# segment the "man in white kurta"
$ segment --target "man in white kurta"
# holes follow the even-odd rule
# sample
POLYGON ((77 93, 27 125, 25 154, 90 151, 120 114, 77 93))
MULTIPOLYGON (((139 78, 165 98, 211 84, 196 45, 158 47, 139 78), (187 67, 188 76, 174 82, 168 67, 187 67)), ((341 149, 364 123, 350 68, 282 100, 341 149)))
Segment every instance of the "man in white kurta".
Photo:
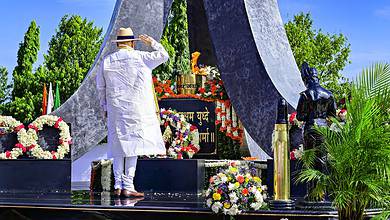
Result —
POLYGON ((134 49, 135 41, 133 34, 130 28, 120 28, 116 42, 118 46, 118 50, 106 56, 102 62, 100 70, 97 74, 96 80, 98 93, 101 105, 107 115, 108 137, 108 144, 113 161, 115 181, 115 195, 132 196, 143 196, 143 193, 138 193, 135 189, 133 182, 136 166, 137 156, 142 155, 150 155, 165 154, 166 152, 160 129, 154 95, 152 80, 152 70, 169 59, 168 54, 162 45, 147 35, 141 35, 140 38, 145 44, 150 46, 155 50, 152 52, 147 52, 134 49))

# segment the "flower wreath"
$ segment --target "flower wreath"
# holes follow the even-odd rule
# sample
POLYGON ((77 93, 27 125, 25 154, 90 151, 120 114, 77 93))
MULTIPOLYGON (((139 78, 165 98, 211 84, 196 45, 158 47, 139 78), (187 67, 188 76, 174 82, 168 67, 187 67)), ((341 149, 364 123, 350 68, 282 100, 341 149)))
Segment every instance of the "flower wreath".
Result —
MULTIPOLYGON (((72 144, 71 139, 69 127, 61 118, 56 116, 50 115, 43 115, 38 118, 34 121, 28 126, 29 130, 27 131, 30 132, 31 130, 32 136, 29 137, 33 137, 35 142, 35 146, 30 148, 29 150, 32 156, 38 159, 64 159, 65 155, 69 153, 70 149, 70 144, 72 144), (56 151, 52 151, 50 152, 42 149, 38 142, 38 131, 42 130, 45 124, 59 129, 60 133, 59 144, 56 151)), ((20 139, 21 144, 23 144, 23 139, 24 138, 20 139)))
POLYGON ((160 111, 161 125, 166 129, 163 133, 163 140, 167 145, 171 140, 171 143, 167 151, 168 156, 172 157, 175 159, 192 158, 194 154, 198 152, 200 148, 199 143, 199 133, 197 127, 187 122, 184 116, 171 109, 166 110, 163 107, 160 111), (172 133, 170 126, 172 126, 175 130, 175 137, 172 141, 172 133))
POLYGON ((209 186, 206 192, 206 205, 211 208, 214 213, 222 213, 226 215, 236 215, 241 213, 241 212, 253 210, 255 211, 266 208, 267 190, 267 186, 262 184, 260 177, 256 176, 254 170, 247 164, 241 164, 239 167, 235 162, 231 162, 227 168, 222 169, 215 175, 210 177, 209 182, 209 186))
MULTIPOLYGON (((1 116, 0 114, 0 126, 4 127, 8 127, 12 132, 16 132, 18 135, 21 131, 25 131, 24 126, 21 122, 17 120, 10 116, 1 116)), ((23 149, 18 147, 19 142, 11 151, 8 151, 0 153, 0 159, 16 159, 23 154, 26 150, 26 148, 23 152, 23 149)))

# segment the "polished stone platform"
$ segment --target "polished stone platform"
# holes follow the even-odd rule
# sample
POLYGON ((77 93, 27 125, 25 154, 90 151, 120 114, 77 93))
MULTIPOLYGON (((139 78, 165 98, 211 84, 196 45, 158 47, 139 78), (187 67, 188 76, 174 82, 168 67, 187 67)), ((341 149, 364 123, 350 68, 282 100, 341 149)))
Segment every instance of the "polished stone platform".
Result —
MULTIPOLYGON (((70 194, 0 194, 0 219, 32 220, 34 219, 45 220, 102 219, 100 220, 139 219, 167 219, 171 220, 178 219, 201 219, 205 220, 212 219, 229 219, 229 216, 219 215, 213 214, 210 209, 206 207, 202 196, 190 194, 170 193, 147 193, 144 199, 117 199, 113 197, 108 193, 91 194, 87 191, 75 191, 70 194)), ((261 210, 263 211, 246 213, 235 217, 235 219, 279 219, 286 218, 290 220, 295 219, 333 219, 337 217, 336 211, 315 211, 293 210, 286 211, 268 210, 261 210)), ((373 211, 367 214, 374 214, 373 211)))

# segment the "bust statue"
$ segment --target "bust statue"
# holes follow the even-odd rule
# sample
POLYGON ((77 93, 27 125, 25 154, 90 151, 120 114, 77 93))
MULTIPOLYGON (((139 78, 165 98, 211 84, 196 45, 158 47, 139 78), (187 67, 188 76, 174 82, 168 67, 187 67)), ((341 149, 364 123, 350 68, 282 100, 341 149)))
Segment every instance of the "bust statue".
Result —
MULTIPOLYGON (((306 62, 302 64, 301 73, 301 77, 307 89, 299 94, 300 96, 297 109, 297 120, 305 122, 304 129, 304 134, 303 141, 305 150, 317 148, 317 157, 314 168, 324 172, 326 169, 326 156, 323 151, 319 148, 323 141, 323 137, 314 129, 314 125, 319 126, 328 126, 327 119, 336 115, 336 104, 332 93, 320 86, 317 71, 315 68, 311 68, 306 62)), ((309 184, 309 191, 314 187, 309 184)))

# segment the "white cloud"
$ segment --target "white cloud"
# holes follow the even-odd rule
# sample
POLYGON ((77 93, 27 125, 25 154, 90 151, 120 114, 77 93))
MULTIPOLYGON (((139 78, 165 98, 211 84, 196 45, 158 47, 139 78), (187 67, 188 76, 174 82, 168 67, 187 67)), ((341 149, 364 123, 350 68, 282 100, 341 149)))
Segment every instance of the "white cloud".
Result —
POLYGON ((381 17, 386 19, 390 19, 390 6, 385 6, 387 7, 384 7, 380 9, 375 10, 374 13, 376 16, 381 17))

